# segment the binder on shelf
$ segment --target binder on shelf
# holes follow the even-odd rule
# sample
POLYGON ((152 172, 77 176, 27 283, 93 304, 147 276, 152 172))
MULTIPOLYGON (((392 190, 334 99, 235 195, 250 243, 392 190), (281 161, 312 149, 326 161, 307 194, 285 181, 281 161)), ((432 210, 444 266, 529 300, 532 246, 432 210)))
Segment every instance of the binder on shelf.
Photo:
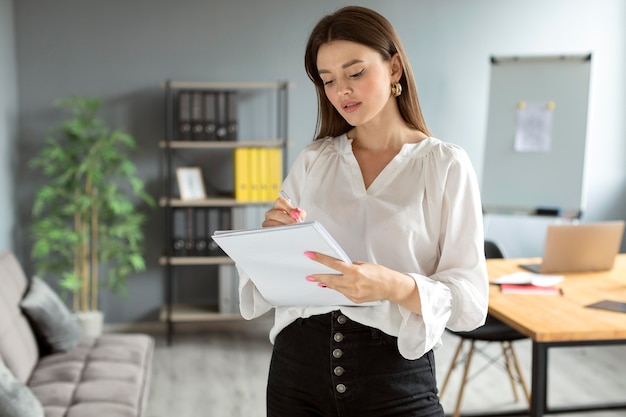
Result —
POLYGON ((242 202, 272 202, 278 197, 278 193, 282 182, 282 149, 278 148, 237 148, 234 152, 234 192, 236 200, 242 202))
POLYGON ((206 226, 208 232, 207 235, 207 256, 225 256, 225 252, 223 250, 214 240, 212 236, 216 230, 219 230, 225 227, 230 228, 231 227, 230 208, 226 207, 211 207, 207 209, 206 217, 207 221, 206 226))
POLYGON ((210 235, 208 234, 207 221, 207 208, 194 208, 195 220, 195 248, 194 255, 199 256, 208 256, 208 239, 210 239, 210 235))
POLYGON ((213 240, 211 236, 215 230, 221 229, 223 225, 229 225, 230 218, 222 214, 222 210, 227 209, 218 207, 212 208, 198 207, 172 208, 172 249, 171 254, 174 256, 224 256, 224 252, 213 240))
POLYGON ((205 140, 204 128, 205 130, 203 116, 204 115, 203 108, 203 92, 196 90, 191 93, 192 94, 191 109, 191 140, 205 140))
POLYGON ((258 190, 259 197, 258 201, 270 201, 269 182, 269 149, 265 148, 257 148, 258 170, 257 175, 259 191, 258 190))
POLYGON ((237 104, 237 91, 230 91, 225 93, 227 102, 226 105, 226 118, 228 129, 227 136, 227 140, 233 141, 237 139, 238 127, 237 104))
POLYGON ((185 223, 185 214, 184 209, 177 208, 173 208, 172 211, 172 248, 171 254, 174 256, 184 256, 186 252, 185 251, 185 232, 186 228, 185 223))
POLYGON ((185 239, 184 237, 185 245, 184 244, 185 249, 184 256, 193 256, 195 251, 195 245, 194 214, 194 209, 190 207, 184 209, 185 223, 185 239))
POLYGON ((183 90, 178 93, 177 108, 177 132, 174 139, 185 140, 190 140, 191 138, 191 92, 183 90))
POLYGON ((228 140, 228 134, 227 105, 228 107, 227 98, 227 92, 223 91, 218 91, 220 92, 216 92, 216 112, 215 110, 216 118, 216 140, 223 141, 228 140))
POLYGON ((220 217, 220 208, 213 207, 208 209, 207 218, 207 224, 209 232, 208 251, 208 256, 218 256, 222 254, 221 249, 213 239, 212 236, 215 231, 220 229, 221 224, 220 217))
POLYGON ((273 201, 278 198, 278 194, 282 183, 283 175, 283 162, 282 149, 278 148, 269 148, 266 149, 268 164, 268 184, 266 197, 267 201, 273 201))
POLYGON ((216 93, 212 91, 208 92, 204 92, 203 101, 203 114, 204 136, 204 140, 212 141, 216 139, 216 93))
POLYGON ((249 171, 250 195, 250 202, 257 202, 262 200, 261 196, 260 177, 259 179, 260 169, 260 148, 248 148, 247 150, 249 154, 249 171))
POLYGON ((338 272, 306 257, 303 253, 307 251, 319 252, 342 260, 347 263, 351 263, 350 258, 322 225, 318 222, 306 222, 288 225, 246 230, 221 230, 214 233, 213 238, 220 246, 250 278, 267 301, 276 306, 303 305, 324 305, 339 306, 343 305, 360 306, 379 304, 379 302, 356 304, 337 291, 327 288, 322 288, 304 279, 307 275, 319 273, 336 273, 338 272))
POLYGON ((250 154, 247 148, 235 148, 233 157, 234 173, 234 194, 235 200, 242 202, 250 201, 251 196, 250 193, 250 165, 249 160, 250 154))
MULTIPOLYGON (((232 228, 232 212, 230 207, 219 207, 215 209, 219 212, 219 221, 220 219, 219 228, 215 230, 220 230, 228 229, 232 228)), ((216 256, 226 256, 226 252, 218 245, 216 252, 216 256)))

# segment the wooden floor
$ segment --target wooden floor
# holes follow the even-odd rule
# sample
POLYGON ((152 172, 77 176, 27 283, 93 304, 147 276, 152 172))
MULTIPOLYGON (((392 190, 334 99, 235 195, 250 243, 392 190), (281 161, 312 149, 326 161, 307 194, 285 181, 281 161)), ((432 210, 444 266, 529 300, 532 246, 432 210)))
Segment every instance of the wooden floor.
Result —
MULTIPOLYGON (((268 335, 271 319, 262 318, 249 322, 220 323, 194 330, 180 329, 175 333, 172 346, 168 346, 162 333, 155 335, 157 344, 154 361, 153 375, 147 417, 195 416, 220 417, 265 417, 265 387, 271 351, 268 335)), ((626 346, 551 349, 550 351, 549 404, 554 406, 573 405, 583 402, 626 401, 626 346)), ((524 401, 515 402, 506 374, 497 367, 492 366, 475 376, 466 389, 463 402, 463 411, 518 409, 526 405, 524 401)), ((454 336, 445 334, 443 347, 436 351, 438 382, 442 383, 457 342, 454 336)), ((530 378, 530 341, 517 341, 515 347, 528 382, 530 378)), ((454 407, 461 370, 458 369, 442 401, 445 411, 450 414, 454 407)), ((626 415, 624 411, 563 414, 559 416, 615 417, 626 415)), ((480 370, 488 361, 476 354, 471 368, 475 371, 480 370)), ((496 354, 499 346, 489 346, 488 352, 496 354)))

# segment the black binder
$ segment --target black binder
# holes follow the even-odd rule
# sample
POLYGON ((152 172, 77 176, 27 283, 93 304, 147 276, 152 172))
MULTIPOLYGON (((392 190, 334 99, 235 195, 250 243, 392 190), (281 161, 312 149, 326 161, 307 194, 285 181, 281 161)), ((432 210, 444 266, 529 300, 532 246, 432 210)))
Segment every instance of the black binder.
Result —
POLYGON ((217 244, 211 237, 216 230, 222 229, 222 225, 227 222, 230 226, 230 208, 219 207, 208 208, 208 220, 207 224, 208 228, 207 238, 208 244, 208 256, 225 256, 225 252, 217 244))
POLYGON ((199 256, 208 256, 208 239, 210 239, 207 228, 207 208, 194 208, 195 216, 195 222, 194 226, 195 230, 195 248, 194 255, 199 256))
POLYGON ((216 136, 217 140, 222 141, 228 140, 228 127, 227 112, 228 103, 227 98, 228 92, 224 91, 216 92, 216 107, 215 111, 216 117, 216 136))
POLYGON ((185 236, 184 240, 185 244, 185 251, 184 256, 193 256, 195 251, 195 241, 194 218, 194 208, 184 208, 185 222, 185 236))
POLYGON ((173 208, 172 211, 172 252, 173 256, 185 256, 185 213, 183 209, 177 208, 173 208))
POLYGON ((227 139, 232 141, 237 140, 238 127, 237 106, 237 92, 235 91, 228 92, 226 97, 227 101, 226 109, 227 111, 226 117, 228 128, 227 139))
POLYGON ((204 130, 205 130, 203 119, 204 114, 203 109, 203 91, 193 91, 191 99, 191 140, 204 140, 205 136, 204 130))
POLYGON ((210 141, 216 140, 216 102, 217 100, 215 92, 205 92, 203 98, 203 115, 204 135, 204 139, 210 141))
POLYGON ((178 93, 177 108, 177 134, 175 135, 175 139, 184 140, 191 140, 191 92, 183 90, 178 93))

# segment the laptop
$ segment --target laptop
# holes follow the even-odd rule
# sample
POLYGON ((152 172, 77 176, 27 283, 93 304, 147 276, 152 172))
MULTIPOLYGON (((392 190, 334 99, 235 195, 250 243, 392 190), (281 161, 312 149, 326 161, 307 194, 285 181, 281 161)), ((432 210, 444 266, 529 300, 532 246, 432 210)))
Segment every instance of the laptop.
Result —
POLYGON ((519 266, 530 271, 543 274, 555 273, 603 271, 612 269, 615 258, 619 251, 624 230, 624 221, 608 221, 601 222, 570 224, 560 224, 548 225, 542 260, 540 264, 522 264, 519 266))

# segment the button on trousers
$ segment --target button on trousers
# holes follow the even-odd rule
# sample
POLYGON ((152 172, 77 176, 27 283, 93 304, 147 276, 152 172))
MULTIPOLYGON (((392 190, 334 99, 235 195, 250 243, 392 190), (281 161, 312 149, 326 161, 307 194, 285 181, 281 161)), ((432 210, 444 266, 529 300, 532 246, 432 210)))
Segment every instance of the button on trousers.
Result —
POLYGON ((275 341, 270 367, 267 389, 267 417, 394 417, 444 417, 437 393, 433 351, 416 360, 407 360, 398 353, 397 339, 378 330, 350 320, 340 312, 330 313, 297 320, 281 331, 275 341))

